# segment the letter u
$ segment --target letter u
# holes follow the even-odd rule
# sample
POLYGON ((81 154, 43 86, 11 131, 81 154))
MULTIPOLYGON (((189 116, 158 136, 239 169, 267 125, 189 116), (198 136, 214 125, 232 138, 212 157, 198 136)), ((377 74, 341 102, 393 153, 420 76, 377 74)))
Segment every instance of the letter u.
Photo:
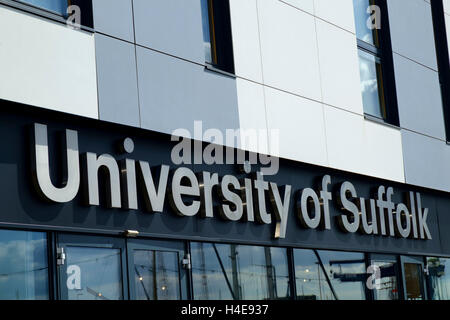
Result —
POLYGON ((55 187, 51 181, 49 161, 49 150, 47 132, 47 126, 42 124, 35 123, 34 127, 35 147, 34 154, 35 158, 34 179, 38 192, 47 200, 59 203, 66 203, 72 201, 76 196, 79 190, 80 184, 80 169, 78 145, 78 136, 77 131, 70 130, 66 130, 66 137, 65 142, 67 171, 62 188, 55 187))

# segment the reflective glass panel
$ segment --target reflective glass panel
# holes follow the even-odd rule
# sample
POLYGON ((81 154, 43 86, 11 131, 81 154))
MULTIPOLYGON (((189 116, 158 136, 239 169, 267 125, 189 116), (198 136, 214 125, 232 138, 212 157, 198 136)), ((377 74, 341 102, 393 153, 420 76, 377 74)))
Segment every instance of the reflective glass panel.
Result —
POLYGON ((18 0, 16 1, 27 3, 37 7, 51 11, 59 14, 64 16, 67 12, 68 2, 68 0, 18 0))
POLYGON ((378 32, 373 23, 375 15, 372 15, 375 13, 369 8, 374 2, 370 0, 353 0, 354 9, 355 21, 356 34, 358 39, 377 47, 379 47, 378 32))
POLYGON ((66 284, 68 292, 68 300, 119 300, 123 299, 122 279, 121 253, 119 249, 99 248, 91 247, 66 247, 67 280, 66 284))
POLYGON ((211 42, 210 21, 209 14, 209 0, 200 0, 201 2, 202 19, 203 33, 204 49, 206 62, 211 63, 213 63, 212 51, 211 42))
POLYGON ((0 230, 0 300, 45 300, 49 298, 48 272, 47 247, 47 239, 45 233, 40 233, 16 231, 0 230))
POLYGON ((232 299, 247 300, 285 299, 290 296, 289 287, 289 275, 286 249, 235 245, 198 243, 193 243, 191 247, 194 294, 195 299, 204 300, 228 300, 232 299))
POLYGON ((433 300, 450 300, 450 259, 436 258, 428 258, 427 260, 429 275, 430 297, 433 300))
POLYGON ((398 264, 395 258, 390 259, 374 256, 371 259, 371 264, 379 268, 381 278, 379 280, 380 282, 374 286, 373 294, 375 300, 399 300, 398 281, 398 264))
POLYGON ((360 76, 361 78, 361 83, 360 83, 363 100, 364 113, 382 119, 386 119, 385 108, 385 102, 384 97, 381 65, 378 59, 373 55, 359 49, 360 76))
POLYGON ((134 276, 136 299, 139 300, 178 300, 181 298, 180 293, 178 253, 174 252, 168 252, 145 250, 134 250, 134 276))
POLYGON ((327 281, 326 275, 324 274, 323 269, 318 260, 316 253, 312 250, 294 250, 295 274, 297 293, 297 299, 302 300, 335 300, 334 296, 327 281))
POLYGON ((422 265, 413 263, 404 263, 404 272, 406 291, 406 300, 424 300, 423 291, 422 283, 423 283, 422 265))
POLYGON ((325 270, 326 275, 331 287, 330 288, 334 293, 333 298, 340 300, 365 300, 366 298, 365 294, 366 282, 368 277, 366 271, 364 254, 360 253, 337 252, 329 251, 318 251, 318 254, 325 270))

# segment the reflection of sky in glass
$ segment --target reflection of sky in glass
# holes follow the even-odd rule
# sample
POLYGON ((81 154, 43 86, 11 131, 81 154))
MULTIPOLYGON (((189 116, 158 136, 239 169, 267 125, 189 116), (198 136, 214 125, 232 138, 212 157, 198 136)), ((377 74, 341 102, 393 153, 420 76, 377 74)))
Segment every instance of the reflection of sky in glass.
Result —
POLYGON ((139 300, 179 300, 180 298, 179 271, 178 266, 178 254, 175 252, 166 252, 146 250, 134 250, 134 275, 136 299, 139 300))
POLYGON ((209 17, 208 0, 200 0, 201 2, 202 19, 203 31, 204 48, 205 52, 205 56, 206 62, 211 63, 212 63, 211 43, 210 36, 210 28, 209 17))
POLYGON ((41 300, 48 299, 48 291, 49 293, 48 280, 47 247, 45 233, 39 233, 2 230, 0 233, 0 300, 29 300, 36 299, 41 300))
POLYGON ((339 300, 365 300, 365 287, 367 279, 364 258, 364 254, 360 253, 334 252, 332 251, 318 251, 319 254, 339 300), (338 277, 343 275, 348 275, 361 276, 362 281, 344 282, 338 277), (344 263, 340 264, 336 261, 354 261, 351 263, 344 263))
POLYGON ((117 300, 123 299, 122 291, 121 268, 121 259, 120 249, 95 248, 83 247, 66 247, 66 265, 69 266, 75 265, 81 268, 81 289, 68 290, 68 294, 69 300, 96 300, 100 299, 117 300))
POLYGON ((315 254, 312 250, 294 250, 295 272, 297 292, 298 299, 323 300, 334 300, 334 297, 331 291, 315 254))
POLYGON ((371 115, 379 118, 383 118, 380 102, 380 97, 378 83, 378 76, 377 72, 381 72, 380 69, 380 65, 376 61, 374 56, 359 49, 360 72, 361 82, 361 89, 363 100, 364 112, 371 115))
MULTIPOLYGON (((239 297, 244 300, 259 300, 284 298, 289 295, 288 289, 288 272, 287 255, 285 249, 257 247, 233 245, 218 245, 216 247, 231 286, 236 297, 239 297)), ((194 293, 195 299, 209 299, 228 300, 233 298, 222 271, 219 261, 212 244, 193 243, 192 248, 192 254, 194 293)))
POLYGON ((377 46, 374 41, 374 37, 373 30, 369 29, 367 25, 367 22, 371 15, 367 11, 368 7, 371 5, 370 0, 353 0, 354 6, 355 23, 356 31, 357 38, 368 43, 372 44, 377 46))
POLYGON ((429 279, 431 290, 430 298, 433 300, 450 300, 450 259, 436 258, 428 258, 427 261, 428 261, 429 279))
POLYGON ((62 15, 66 15, 66 13, 68 5, 68 1, 66 0, 18 0, 18 1, 26 3, 51 11, 55 12, 62 15))

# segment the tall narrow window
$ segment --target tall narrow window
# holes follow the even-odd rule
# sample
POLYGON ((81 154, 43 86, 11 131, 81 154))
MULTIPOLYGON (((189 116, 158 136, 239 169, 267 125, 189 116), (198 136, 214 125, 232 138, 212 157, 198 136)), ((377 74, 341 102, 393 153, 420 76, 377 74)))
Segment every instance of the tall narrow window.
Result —
POLYGON ((398 126, 398 117, 397 104, 395 90, 395 81, 393 73, 392 53, 389 32, 389 26, 387 16, 387 7, 385 1, 367 0, 353 0, 354 4, 355 25, 358 47, 363 105, 365 114, 398 126))
POLYGON ((447 16, 447 22, 446 21, 446 15, 444 11, 443 0, 431 0, 436 48, 440 84, 441 88, 443 108, 445 128, 446 130, 446 140, 450 142, 450 61, 448 39, 449 35, 445 31, 450 29, 445 25, 450 22, 450 16, 447 16))
POLYGON ((215 68, 220 69, 229 73, 234 73, 234 63, 232 39, 230 13, 229 0, 200 0, 201 2, 203 34, 205 57, 205 62, 209 65, 215 68))

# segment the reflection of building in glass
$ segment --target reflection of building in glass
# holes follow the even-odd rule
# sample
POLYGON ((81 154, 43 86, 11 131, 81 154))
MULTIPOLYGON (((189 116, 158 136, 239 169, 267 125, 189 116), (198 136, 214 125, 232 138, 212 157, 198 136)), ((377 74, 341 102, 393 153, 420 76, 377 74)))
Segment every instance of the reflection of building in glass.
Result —
POLYGON ((282 249, 263 247, 252 247, 237 245, 231 245, 196 243, 192 245, 194 289, 195 299, 232 299, 236 300, 245 299, 262 300, 285 299, 290 296, 289 287, 289 276, 287 268, 287 251, 282 249))
POLYGON ((429 279, 430 277, 430 294, 433 299, 440 300, 448 300, 450 297, 450 277, 446 271, 446 267, 450 266, 449 259, 437 258, 427 258, 428 266, 427 264, 429 279))

